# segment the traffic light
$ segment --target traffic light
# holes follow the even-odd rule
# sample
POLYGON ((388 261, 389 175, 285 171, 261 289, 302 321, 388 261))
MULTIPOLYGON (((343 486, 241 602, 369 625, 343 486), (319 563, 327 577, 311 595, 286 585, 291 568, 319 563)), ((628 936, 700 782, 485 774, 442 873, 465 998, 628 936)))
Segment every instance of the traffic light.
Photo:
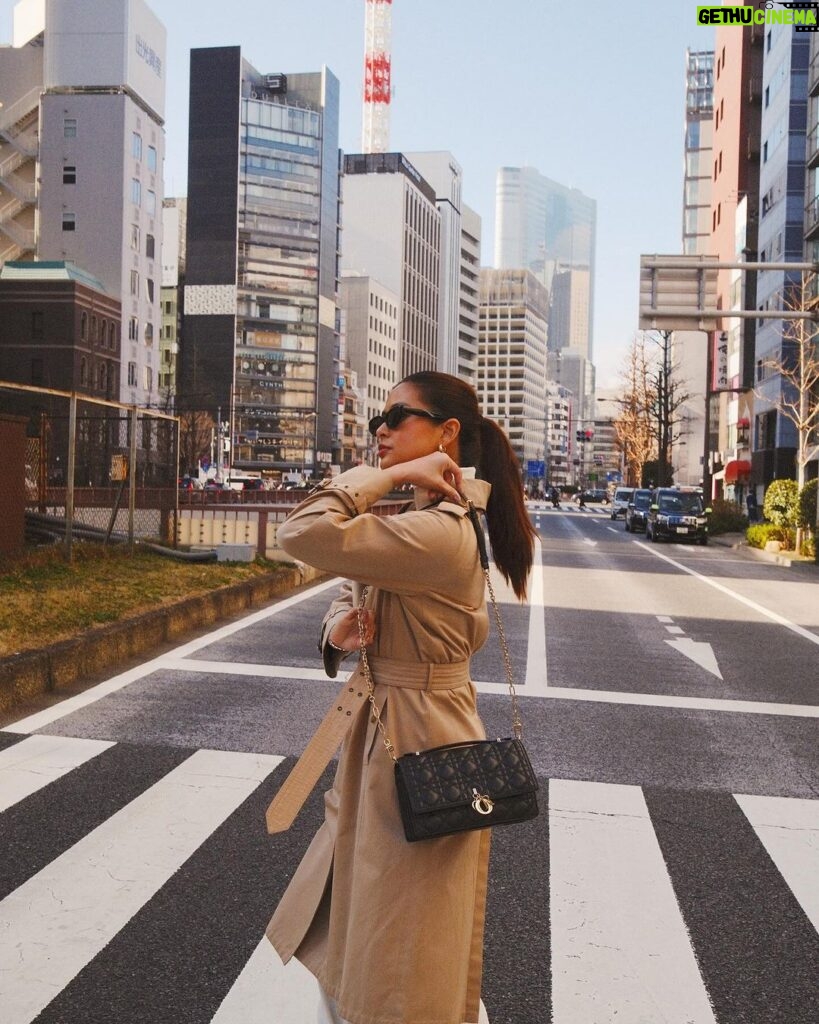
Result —
POLYGON ((576 432, 576 440, 581 443, 585 442, 585 431, 578 429, 576 432))
POLYGON ((585 434, 585 440, 590 442, 593 438, 593 430, 589 429, 584 432, 585 434))

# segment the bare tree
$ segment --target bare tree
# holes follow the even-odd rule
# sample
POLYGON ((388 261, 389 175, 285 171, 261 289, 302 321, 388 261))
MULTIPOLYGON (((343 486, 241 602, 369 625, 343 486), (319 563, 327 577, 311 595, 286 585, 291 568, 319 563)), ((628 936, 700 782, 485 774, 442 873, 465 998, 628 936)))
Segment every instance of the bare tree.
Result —
POLYGON ((209 413, 201 411, 185 411, 180 414, 180 463, 183 472, 188 472, 198 465, 200 460, 210 455, 212 438, 216 425, 212 417, 209 413))
POLYGON ((632 341, 621 376, 624 386, 622 395, 618 401, 622 412, 613 422, 618 443, 623 455, 626 472, 626 483, 639 488, 642 478, 643 468, 654 450, 654 440, 649 412, 653 403, 649 373, 649 362, 646 351, 645 339, 642 333, 632 341))
MULTIPOLYGON (((770 358, 763 361, 763 368, 781 376, 783 383, 776 405, 777 410, 795 426, 797 435, 796 465, 799 490, 805 485, 806 466, 819 452, 819 328, 819 323, 812 319, 783 320, 782 346, 779 358, 770 358)), ((786 295, 784 308, 795 310, 814 308, 819 316, 819 300, 816 296, 816 273, 803 271, 801 285, 786 295)), ((755 388, 755 396, 767 401, 768 397, 755 388)))
POLYGON ((657 446, 658 476, 658 486, 668 486, 673 480, 672 452, 674 444, 679 441, 683 433, 683 419, 681 410, 691 397, 678 378, 679 366, 673 363, 671 352, 671 331, 660 330, 652 332, 660 350, 652 361, 649 376, 650 383, 649 394, 653 398, 651 422, 657 446))

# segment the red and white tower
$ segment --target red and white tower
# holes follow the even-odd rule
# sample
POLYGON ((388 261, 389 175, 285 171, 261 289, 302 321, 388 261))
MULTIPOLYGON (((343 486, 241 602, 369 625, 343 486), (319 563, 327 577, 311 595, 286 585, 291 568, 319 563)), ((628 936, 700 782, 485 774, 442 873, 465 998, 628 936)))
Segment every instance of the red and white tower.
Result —
POLYGON ((389 147, 389 121, 391 90, 391 10, 392 0, 366 0, 365 35, 365 59, 362 147, 363 153, 386 152, 389 147))

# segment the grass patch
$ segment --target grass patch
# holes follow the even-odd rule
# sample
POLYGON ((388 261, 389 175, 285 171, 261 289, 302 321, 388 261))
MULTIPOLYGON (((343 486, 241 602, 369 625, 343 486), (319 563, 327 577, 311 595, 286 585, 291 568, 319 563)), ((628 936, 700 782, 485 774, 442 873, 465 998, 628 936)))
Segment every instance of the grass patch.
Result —
POLYGON ((134 616, 178 600, 266 574, 279 567, 277 563, 259 559, 251 563, 184 563, 139 549, 132 557, 122 548, 74 542, 72 564, 67 564, 61 547, 38 548, 14 562, 0 562, 0 657, 39 647, 80 634, 99 625, 134 616))

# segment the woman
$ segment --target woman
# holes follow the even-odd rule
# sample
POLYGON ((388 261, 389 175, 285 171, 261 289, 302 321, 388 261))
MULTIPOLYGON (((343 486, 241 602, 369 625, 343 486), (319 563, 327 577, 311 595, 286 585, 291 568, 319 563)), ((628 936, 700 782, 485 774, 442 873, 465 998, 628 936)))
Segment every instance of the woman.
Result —
MULTIPOLYGON (((405 378, 391 391, 384 412, 369 423, 378 445, 379 469, 361 466, 337 476, 303 502, 277 531, 280 545, 295 558, 350 580, 326 616, 321 638, 329 673, 333 676, 341 659, 359 647, 359 630, 352 595, 361 583, 368 586, 364 625, 378 708, 397 754, 485 736, 469 674, 469 656, 485 642, 489 627, 474 527, 465 512, 462 494, 487 514, 494 561, 521 600, 532 561, 533 530, 524 506, 518 463, 501 428, 481 416, 475 391, 455 376, 425 371, 405 378), (378 499, 408 483, 416 488, 413 508, 393 517, 380 517, 367 512, 378 499)), ((368 704, 364 701, 352 716, 332 789, 325 797, 325 817, 266 931, 284 962, 294 955, 320 980, 327 1021, 362 1024, 476 1024, 478 1020, 490 831, 481 830, 410 844, 405 839, 398 809, 392 762, 385 751, 368 704)))

